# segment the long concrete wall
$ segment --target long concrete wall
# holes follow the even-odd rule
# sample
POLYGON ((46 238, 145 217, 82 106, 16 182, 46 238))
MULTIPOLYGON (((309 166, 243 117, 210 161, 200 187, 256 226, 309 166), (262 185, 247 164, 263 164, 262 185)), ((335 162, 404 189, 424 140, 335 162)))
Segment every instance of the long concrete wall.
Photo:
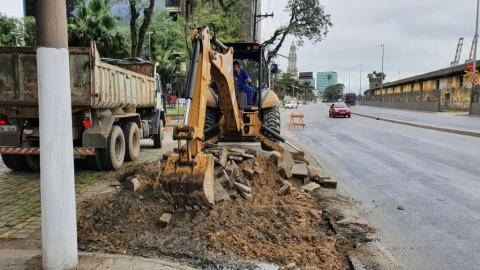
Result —
POLYGON ((471 114, 476 115, 480 115, 480 103, 472 103, 472 105, 471 114))
POLYGON ((392 102, 370 101, 360 101, 359 103, 362 105, 371 106, 400 109, 413 110, 426 111, 435 112, 439 112, 440 110, 440 106, 439 102, 392 102))

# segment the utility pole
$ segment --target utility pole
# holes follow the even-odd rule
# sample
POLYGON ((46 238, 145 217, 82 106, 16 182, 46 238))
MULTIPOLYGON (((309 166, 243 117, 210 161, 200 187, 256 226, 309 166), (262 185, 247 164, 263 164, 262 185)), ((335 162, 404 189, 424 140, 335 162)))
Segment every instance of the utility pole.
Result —
POLYGON ((361 95, 362 91, 362 74, 363 64, 360 64, 360 84, 359 91, 359 95, 361 95))
POLYGON ((473 61, 472 84, 471 93, 470 112, 471 113, 472 112, 472 108, 473 98, 474 97, 473 93, 476 87, 478 78, 476 74, 477 70, 477 58, 476 60, 477 52, 478 36, 479 36, 478 32, 479 22, 479 14, 480 0, 477 0, 476 20, 476 25, 474 38, 475 46, 474 44, 473 61))
POLYGON ((257 33, 258 23, 265 18, 272 17, 274 16, 273 13, 267 14, 268 13, 262 14, 258 14, 258 0, 253 0, 254 4, 253 21, 253 34, 252 38, 253 42, 257 42, 257 33), (256 19, 259 18, 258 20, 256 19))
POLYGON ((37 26, 36 31, 37 47, 36 51, 39 104, 40 128, 40 151, 41 155, 40 166, 41 194, 43 269, 49 270, 72 269, 78 265, 76 215, 72 131, 72 121, 68 42, 67 35, 66 4, 65 0, 44 0, 37 2, 36 18, 37 26))

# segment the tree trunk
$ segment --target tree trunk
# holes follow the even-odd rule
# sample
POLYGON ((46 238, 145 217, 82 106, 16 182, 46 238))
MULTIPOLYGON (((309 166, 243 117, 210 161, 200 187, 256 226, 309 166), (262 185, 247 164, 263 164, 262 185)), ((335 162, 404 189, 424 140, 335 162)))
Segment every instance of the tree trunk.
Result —
POLYGON ((138 57, 137 53, 137 46, 138 48, 137 41, 138 41, 137 36, 136 25, 136 21, 139 15, 136 10, 136 0, 129 0, 130 8, 131 19, 130 20, 131 43, 131 57, 134 58, 138 57))
POLYGON ((139 30, 138 37, 138 42, 136 50, 136 55, 140 57, 143 49, 143 47, 146 33, 150 24, 154 9, 155 0, 150 0, 150 2, 149 7, 144 9, 143 23, 142 24, 139 30))

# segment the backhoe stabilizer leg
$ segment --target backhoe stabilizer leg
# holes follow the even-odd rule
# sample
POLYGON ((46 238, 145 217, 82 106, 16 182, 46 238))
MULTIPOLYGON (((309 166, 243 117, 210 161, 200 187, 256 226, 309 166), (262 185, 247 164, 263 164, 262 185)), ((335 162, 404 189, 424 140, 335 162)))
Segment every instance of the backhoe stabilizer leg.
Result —
POLYGON ((210 207, 214 205, 214 163, 213 156, 209 154, 201 154, 197 155, 191 164, 180 164, 180 159, 178 154, 173 154, 168 157, 163 174, 162 185, 163 188, 170 197, 174 204, 180 206, 206 206, 210 207))

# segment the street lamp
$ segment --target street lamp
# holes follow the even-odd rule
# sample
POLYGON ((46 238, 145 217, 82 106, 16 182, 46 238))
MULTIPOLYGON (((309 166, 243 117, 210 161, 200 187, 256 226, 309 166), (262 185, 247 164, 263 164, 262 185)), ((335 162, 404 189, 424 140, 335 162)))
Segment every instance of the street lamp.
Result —
POLYGON ((149 32, 145 33, 148 35, 148 55, 150 61, 151 59, 151 34, 153 34, 153 32, 149 32))
POLYGON ((478 33, 478 29, 479 23, 478 24, 479 18, 479 6, 480 0, 477 0, 476 22, 476 25, 474 39, 474 44, 473 61, 472 86, 471 91, 471 95, 470 112, 471 114, 472 109, 473 97, 474 97, 473 93, 478 79, 476 73, 477 65, 477 61, 476 57, 477 53, 478 33))

